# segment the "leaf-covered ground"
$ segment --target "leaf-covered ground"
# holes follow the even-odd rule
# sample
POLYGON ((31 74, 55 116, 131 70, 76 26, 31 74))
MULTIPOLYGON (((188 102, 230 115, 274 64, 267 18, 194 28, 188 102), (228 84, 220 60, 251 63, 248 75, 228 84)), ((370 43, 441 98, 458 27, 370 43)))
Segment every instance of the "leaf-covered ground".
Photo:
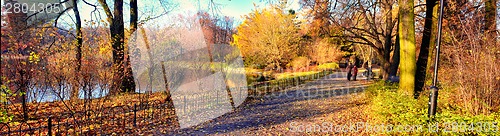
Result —
POLYGON ((288 135, 320 135, 329 134, 356 135, 363 134, 364 131, 348 130, 346 126, 351 126, 358 122, 366 122, 366 117, 365 112, 366 108, 365 102, 361 93, 370 82, 358 77, 358 81, 347 81, 345 77, 345 72, 338 72, 317 80, 311 81, 305 84, 287 89, 280 92, 275 92, 264 96, 258 97, 239 107, 234 111, 208 122, 199 125, 170 132, 161 131, 157 131, 156 134, 205 135, 277 135, 281 134, 288 135))

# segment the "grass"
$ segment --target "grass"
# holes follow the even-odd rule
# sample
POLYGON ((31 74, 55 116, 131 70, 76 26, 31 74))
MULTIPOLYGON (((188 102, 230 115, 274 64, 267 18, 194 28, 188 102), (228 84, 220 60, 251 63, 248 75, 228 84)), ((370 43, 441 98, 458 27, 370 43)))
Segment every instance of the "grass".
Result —
POLYGON ((294 78, 298 77, 307 76, 313 75, 321 72, 319 71, 308 71, 306 72, 288 72, 275 74, 275 76, 277 80, 290 78, 294 78))
POLYGON ((425 94, 429 93, 424 92, 422 96, 415 100, 412 96, 397 93, 397 84, 384 83, 384 81, 380 81, 367 88, 365 93, 369 102, 368 109, 368 113, 370 120, 376 124, 405 125, 416 125, 423 126, 423 129, 419 131, 407 132, 381 132, 392 135, 399 135, 403 134, 420 135, 499 135, 500 112, 493 113, 489 115, 474 115, 462 113, 458 110, 450 107, 449 105, 457 105, 450 102, 449 93, 452 88, 445 88, 441 89, 441 94, 438 101, 438 107, 436 116, 431 120, 427 117, 428 99, 425 94), (433 129, 428 129, 429 126, 435 126, 436 123, 439 124, 437 128, 433 127, 433 129), (434 132, 436 128, 438 131, 434 132))

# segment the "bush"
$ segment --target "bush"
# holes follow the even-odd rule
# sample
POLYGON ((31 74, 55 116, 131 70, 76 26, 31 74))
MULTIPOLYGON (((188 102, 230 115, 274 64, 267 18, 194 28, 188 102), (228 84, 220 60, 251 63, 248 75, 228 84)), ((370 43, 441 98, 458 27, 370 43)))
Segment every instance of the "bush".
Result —
MULTIPOLYGON (((5 85, 1 84, 3 85, 0 85, 0 103, 3 103, 1 104, 8 102, 8 97, 12 95, 12 91, 5 85)), ((3 109, 3 105, 1 106, 0 107, 0 123, 5 123, 10 122, 13 118, 13 116, 8 114, 6 109, 3 109)), ((3 80, 4 80, 3 76, 2 79, 3 80)))
POLYGON ((318 65, 318 69, 320 70, 324 70, 335 69, 339 68, 339 64, 338 64, 334 62, 332 63, 327 63, 318 65))
MULTIPOLYGON (((419 125, 424 127, 420 130, 407 133, 426 135, 493 135, 498 134, 500 122, 500 112, 496 112, 488 115, 483 115, 463 114, 459 109, 453 108, 449 108, 450 104, 446 98, 447 96, 440 95, 440 98, 438 102, 438 111, 432 122, 428 123, 429 119, 427 116, 428 98, 423 96, 419 97, 419 99, 414 99, 413 96, 405 95, 397 93, 397 85, 381 81, 371 85, 366 89, 365 94, 371 101, 369 106, 371 110, 369 112, 370 117, 376 124, 395 125, 419 125), (481 131, 478 125, 471 129, 470 124, 476 125, 485 123, 489 126, 482 126, 490 131, 481 131), (429 128, 438 122, 440 131, 436 132, 429 131, 429 128), (492 123, 497 123, 496 125, 492 123), (450 132, 443 131, 445 130, 450 132)), ((449 92, 449 89, 444 88, 442 91, 449 92)))
POLYGON ((310 62, 310 59, 306 57, 297 57, 293 59, 289 65, 295 70, 309 66, 310 62))
POLYGON ((341 59, 344 53, 341 51, 337 44, 338 40, 338 38, 321 38, 323 39, 318 39, 309 47, 308 56, 314 62, 316 62, 320 64, 325 63, 336 61, 341 59))
MULTIPOLYGON (((468 19, 461 22, 456 22, 458 30, 452 29, 444 29, 445 33, 443 36, 443 58, 440 62, 442 65, 439 72, 442 77, 442 84, 451 85, 455 85, 451 93, 453 93, 452 97, 453 103, 461 107, 463 111, 474 115, 487 114, 500 111, 500 73, 498 69, 500 66, 500 49, 497 38, 490 38, 490 36, 496 36, 495 34, 491 35, 484 33, 484 28, 480 27, 484 22, 479 19, 468 19)), ((483 18, 480 14, 478 17, 483 18)), ((471 8, 469 7, 461 7, 464 8, 471 8)))

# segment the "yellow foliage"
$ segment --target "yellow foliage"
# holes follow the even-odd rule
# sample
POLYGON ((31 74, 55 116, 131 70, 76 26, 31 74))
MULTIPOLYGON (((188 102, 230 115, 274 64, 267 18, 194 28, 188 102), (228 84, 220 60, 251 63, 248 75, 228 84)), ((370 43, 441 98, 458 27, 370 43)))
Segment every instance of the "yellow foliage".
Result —
POLYGON ((28 58, 29 62, 32 63, 36 64, 40 61, 40 57, 37 53, 33 52, 30 52, 30 54, 28 58))
POLYGON ((297 56, 299 36, 297 32, 298 29, 296 23, 294 14, 290 14, 284 9, 277 7, 270 7, 272 8, 261 9, 263 10, 257 9, 248 15, 246 15, 245 21, 237 27, 237 33, 233 35, 234 40, 231 44, 240 48, 242 54, 245 58, 246 65, 270 66, 277 67, 284 66, 293 58, 297 56))

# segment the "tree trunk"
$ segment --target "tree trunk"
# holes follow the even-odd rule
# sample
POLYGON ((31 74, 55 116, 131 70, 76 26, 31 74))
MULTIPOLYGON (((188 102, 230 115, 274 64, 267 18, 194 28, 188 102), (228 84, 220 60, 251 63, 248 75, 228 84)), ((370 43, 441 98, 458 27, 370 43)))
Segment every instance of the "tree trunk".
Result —
POLYGON ((399 36, 399 34, 396 38, 394 50, 394 54, 392 58, 391 59, 391 64, 389 74, 389 76, 396 76, 398 71, 400 60, 400 45, 399 40, 400 42, 399 36))
POLYGON ((433 19, 437 10, 438 9, 434 8, 436 4, 436 0, 427 0, 426 5, 426 13, 424 25, 424 29, 421 46, 420 51, 416 65, 417 65, 416 75, 415 80, 415 91, 416 93, 414 97, 418 98, 423 89, 425 82, 429 56, 429 48, 434 46, 434 42, 435 38, 434 34, 432 33, 436 26, 435 22, 433 22, 433 19))
POLYGON ((115 0, 114 3, 113 19, 110 25, 110 30, 111 40, 113 51, 112 49, 113 69, 113 82, 110 93, 112 94, 116 94, 122 91, 125 91, 122 82, 125 77, 124 66, 124 62, 123 64, 124 58, 124 32, 123 9, 123 0, 115 0))
POLYGON ((164 66, 164 61, 161 61, 161 66, 164 80, 165 84, 166 101, 165 99, 165 101, 167 105, 167 111, 170 111, 172 114, 171 118, 169 118, 169 123, 176 129, 180 128, 180 126, 177 114, 175 109, 173 100, 171 96, 171 93, 169 87, 168 80, 166 75, 165 64, 164 66))
MULTIPOLYGON (((436 46, 436 41, 437 37, 436 36, 432 36, 430 42, 429 49, 429 53, 427 67, 427 73, 433 73, 434 69, 433 69, 435 53, 434 53, 436 46)), ((437 30, 438 14, 439 6, 437 6, 437 4, 434 6, 433 13, 434 17, 431 19, 433 19, 432 21, 436 23, 432 28, 432 32, 430 33, 437 34, 437 30)), ((431 79, 432 77, 432 75, 431 74, 427 74, 426 77, 426 79, 431 79)))
POLYGON ((72 88, 73 88, 70 99, 72 100, 76 100, 78 99, 79 91, 79 78, 81 75, 82 57, 82 47, 83 41, 81 27, 81 20, 80 15, 77 4, 77 0, 72 0, 74 4, 73 9, 74 15, 75 13, 76 37, 77 35, 76 40, 77 41, 76 48, 76 58, 77 64, 75 73, 74 82, 72 88))
POLYGON ((379 63, 381 64, 380 69, 381 75, 380 73, 379 78, 382 78, 384 80, 388 80, 390 71, 390 65, 391 65, 389 60, 386 60, 384 56, 384 53, 380 52, 378 52, 379 56, 378 54, 379 57, 378 57, 381 62, 379 63))
POLYGON ((392 31, 394 26, 392 16, 392 4, 389 4, 391 3, 387 1, 382 5, 385 13, 385 28, 384 45, 383 58, 385 62, 382 65, 382 75, 384 80, 387 80, 391 75, 390 76, 391 63, 390 58, 391 60, 390 52, 391 54, 392 40, 392 31))
MULTIPOLYGON (((126 46, 124 49, 124 77, 122 80, 122 86, 121 84, 122 90, 122 91, 127 92, 134 92, 135 90, 135 82, 133 77, 133 73, 130 60, 129 54, 130 50, 125 48, 128 48, 128 46, 126 46)), ((135 0, 130 0, 130 34, 134 33, 137 29, 138 14, 138 10, 137 1, 135 0)))
POLYGON ((400 79, 398 91, 403 94, 410 95, 414 92, 415 82, 416 60, 415 32, 414 15, 414 0, 400 0, 399 3, 400 8, 399 9, 399 24, 400 48, 400 65, 401 63, 400 72, 400 79))

